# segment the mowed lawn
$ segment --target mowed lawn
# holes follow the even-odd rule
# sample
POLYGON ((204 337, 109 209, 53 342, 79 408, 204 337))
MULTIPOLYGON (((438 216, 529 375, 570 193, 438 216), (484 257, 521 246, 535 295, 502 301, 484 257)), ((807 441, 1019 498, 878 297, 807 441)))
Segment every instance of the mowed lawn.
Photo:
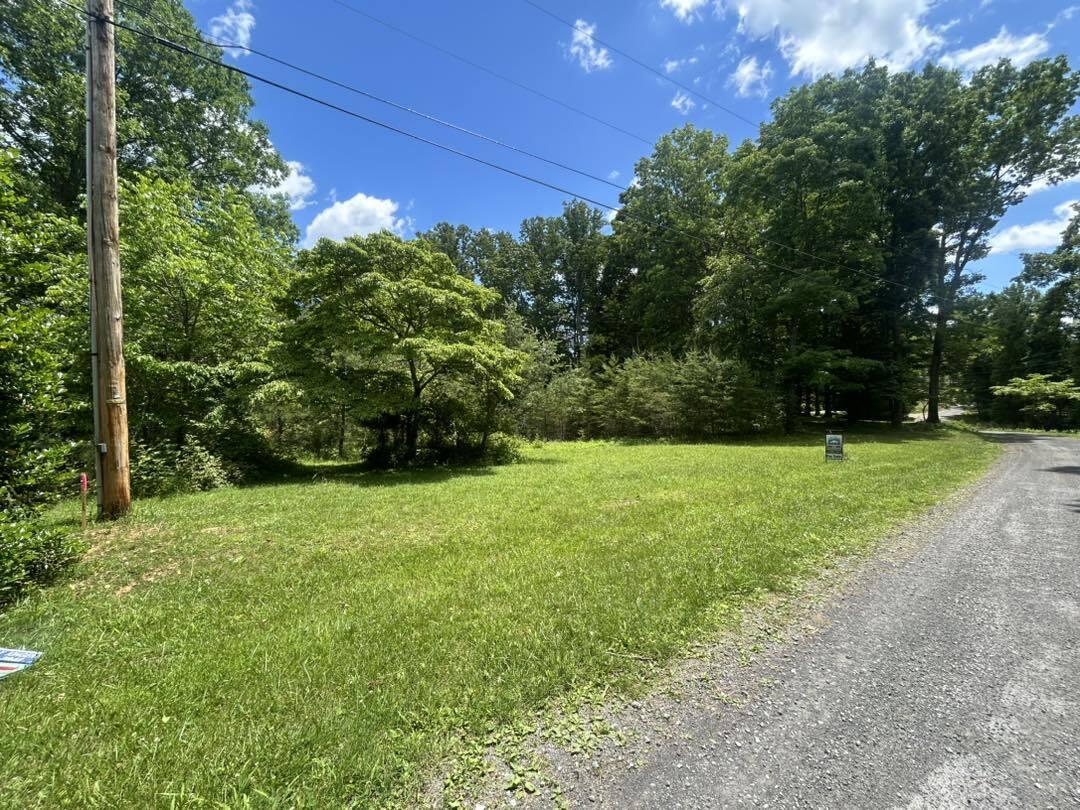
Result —
POLYGON ((910 429, 849 436, 850 461, 825 464, 819 438, 712 445, 552 444, 529 450, 527 462, 500 468, 348 475, 139 502, 129 520, 93 534, 94 547, 73 579, 53 587, 0 616, 0 645, 45 651, 34 669, 0 682, 0 804, 5 807, 372 806, 408 802, 459 733, 478 735, 534 713, 575 689, 602 684, 627 685, 640 656, 663 662, 762 590, 783 589, 837 555, 857 550, 984 470, 998 449, 973 434, 910 429))

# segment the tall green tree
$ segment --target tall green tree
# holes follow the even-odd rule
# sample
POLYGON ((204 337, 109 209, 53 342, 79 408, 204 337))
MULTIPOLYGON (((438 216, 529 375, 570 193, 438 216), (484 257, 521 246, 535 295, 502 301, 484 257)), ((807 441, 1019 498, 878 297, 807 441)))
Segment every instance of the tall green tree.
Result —
MULTIPOLYGON (((267 230, 247 192, 223 186, 199 190, 189 181, 139 175, 121 182, 121 261, 124 277, 125 352, 128 366, 128 396, 133 439, 151 444, 162 441, 180 443, 212 413, 232 409, 233 422, 244 408, 243 398, 272 374, 267 363, 283 322, 279 303, 289 287, 293 259, 292 234, 267 230)), ((50 294, 62 322, 70 357, 79 359, 72 370, 80 391, 89 392, 88 363, 84 361, 88 330, 84 258, 75 253, 77 270, 64 278, 50 294)))
POLYGON ((1070 70, 1065 57, 1037 61, 1019 69, 1006 60, 981 69, 965 83, 959 74, 949 74, 938 84, 940 120, 936 128, 938 139, 927 146, 935 155, 935 173, 930 180, 937 203, 936 246, 930 294, 934 314, 932 351, 929 366, 928 421, 938 422, 947 331, 961 293, 978 279, 969 270, 971 263, 989 254, 989 234, 1007 210, 1024 199, 1027 187, 1039 177, 1055 181, 1080 169, 1080 117, 1068 114, 1080 92, 1080 73, 1070 70))
POLYGON ((41 509, 57 495, 65 474, 72 475, 72 448, 65 433, 72 407, 68 363, 56 314, 48 302, 48 292, 59 278, 74 271, 78 263, 71 258, 84 240, 75 221, 40 212, 20 192, 13 168, 15 156, 0 150, 0 606, 19 596, 30 584, 47 579, 73 555, 75 544, 66 539, 63 532, 41 526, 35 519, 41 509))
MULTIPOLYGON (((247 79, 153 43, 150 39, 117 28, 117 126, 120 176, 149 171, 170 179, 188 177, 201 190, 224 186, 240 189, 257 184, 273 185, 286 170, 270 142, 265 124, 250 118, 253 103, 247 79)), ((47 1, 0 0, 0 145, 19 149, 19 169, 37 180, 42 201, 64 212, 75 214, 85 187, 85 140, 82 124, 85 114, 84 16, 70 7, 47 1)), ((180 0, 139 0, 154 17, 145 16, 127 6, 117 5, 117 18, 126 24, 177 41, 217 61, 224 55, 219 48, 198 43, 195 22, 180 0)))
POLYGON ((634 183, 620 198, 624 207, 613 221, 614 235, 604 274, 595 293, 602 303, 593 332, 597 332, 599 352, 627 356, 635 351, 679 351, 690 345, 693 328, 693 303, 699 283, 706 274, 706 259, 719 250, 723 240, 721 208, 730 160, 727 137, 687 125, 661 137, 652 154, 636 163, 634 183))
POLYGON ((607 240, 602 231, 606 224, 604 213, 581 201, 565 202, 561 216, 528 218, 521 225, 521 241, 537 258, 536 283, 531 290, 535 315, 532 322, 542 335, 559 341, 567 355, 576 363, 584 361, 591 339, 592 327, 599 305, 598 292, 607 257, 607 240))
POLYGON ((300 256, 300 272, 290 294, 295 316, 291 337, 323 346, 323 355, 371 383, 368 402, 372 418, 384 414, 401 422, 403 451, 406 461, 416 456, 421 428, 433 421, 425 410, 430 394, 436 387, 467 382, 482 394, 510 398, 525 356, 503 344, 501 324, 492 316, 500 295, 460 276, 447 256, 422 240, 407 242, 385 232, 364 238, 350 237, 341 242, 323 240, 300 256))
POLYGON ((1032 335, 1032 370, 1080 379, 1080 205, 1074 205, 1074 214, 1064 232, 1060 245, 1050 252, 1023 255, 1024 269, 1020 279, 1043 290, 1045 294, 1032 335))

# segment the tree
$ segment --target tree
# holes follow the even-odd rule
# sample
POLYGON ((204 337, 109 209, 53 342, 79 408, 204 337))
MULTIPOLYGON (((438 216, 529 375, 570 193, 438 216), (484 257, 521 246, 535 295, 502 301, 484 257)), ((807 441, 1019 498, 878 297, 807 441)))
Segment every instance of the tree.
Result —
POLYGON ((721 211, 726 245, 708 261, 709 272, 696 303, 700 334, 722 352, 730 352, 754 369, 765 384, 784 395, 785 428, 792 430, 799 414, 842 407, 851 419, 886 411, 891 417, 903 409, 905 353, 894 337, 918 291, 907 287, 896 256, 906 249, 905 237, 895 233, 889 178, 893 161, 885 147, 890 105, 888 73, 872 65, 793 90, 774 104, 773 121, 763 126, 757 143, 743 143, 731 158, 721 211))
POLYGON ((58 277, 73 270, 72 254, 82 243, 82 232, 72 220, 40 213, 16 189, 12 154, 0 150, 0 605, 15 598, 34 582, 47 579, 74 554, 76 543, 57 530, 43 527, 35 519, 42 507, 55 497, 71 458, 71 447, 63 435, 72 405, 64 353, 55 315, 48 304, 47 293, 58 277))
MULTIPOLYGON (((249 193, 226 187, 199 190, 189 181, 138 176, 121 183, 121 259, 124 279, 125 351, 128 367, 128 390, 133 440, 149 446, 164 442, 182 446, 194 429, 212 450, 240 454, 253 436, 251 426, 242 424, 248 396, 272 375, 267 360, 284 321, 279 302, 288 289, 292 270, 291 234, 266 230, 249 193)), ((60 317, 77 391, 88 391, 86 281, 81 255, 76 254, 76 269, 59 281, 49 295, 60 317)))
POLYGON ((0 150, 0 460, 0 510, 6 515, 32 513, 53 495, 60 470, 70 451, 62 434, 71 405, 65 354, 56 317, 49 305, 48 293, 58 279, 79 269, 71 254, 83 243, 80 229, 74 221, 35 211, 27 199, 16 192, 13 168, 16 156, 0 150))
POLYGON ((620 197, 623 207, 613 221, 614 237, 603 275, 597 282, 596 299, 601 302, 593 330, 600 339, 599 352, 628 356, 635 351, 679 351, 689 345, 693 328, 693 302, 701 279, 706 275, 706 259, 720 248, 723 237, 720 210, 730 159, 726 137, 688 125, 662 136, 650 157, 640 159, 635 168, 635 182, 620 197))
POLYGON ((1044 374, 1032 374, 1025 377, 1011 379, 1007 385, 995 386, 992 390, 995 396, 1015 398, 1021 402, 1020 412, 1031 425, 1048 429, 1063 427, 1068 425, 1068 408, 1076 403, 1080 403, 1080 388, 1070 379, 1056 381, 1044 374))
POLYGON ((1080 169, 1080 117, 1068 115, 1080 92, 1080 74, 1070 70, 1064 56, 1016 68, 1007 59, 978 71, 967 84, 956 73, 940 77, 937 138, 927 146, 936 156, 932 189, 937 204, 936 229, 937 238, 930 299, 934 309, 933 342, 929 368, 928 421, 938 422, 946 335, 961 292, 978 279, 967 272, 970 263, 989 253, 989 234, 1008 208, 1023 200, 1027 189, 1038 177, 1055 181, 1080 169))
POLYGON ((607 247, 602 231, 606 223, 603 212, 580 201, 564 202, 562 215, 555 217, 535 217, 527 219, 521 223, 521 241, 537 258, 537 267, 529 291, 532 302, 532 323, 544 337, 559 341, 567 356, 575 363, 581 363, 586 355, 598 305, 598 288, 605 266, 607 247))
POLYGON ((320 346, 322 356, 340 370, 349 370, 369 384, 367 407, 371 417, 387 416, 401 424, 401 448, 406 461, 415 458, 424 420, 427 395, 437 384, 468 381, 478 394, 510 398, 525 356, 503 345, 501 324, 490 316, 500 296, 462 277, 448 258, 423 240, 408 242, 386 232, 364 238, 352 236, 339 243, 324 239, 300 256, 301 271, 290 294, 296 319, 289 338, 320 346))
POLYGON ((1075 213, 1065 230, 1061 244, 1051 252, 1023 255, 1024 268, 1020 279, 1046 291, 1032 334, 1032 370, 1080 379, 1080 205, 1074 205, 1075 213))
MULTIPOLYGON (((146 170, 171 179, 187 177, 201 190, 224 186, 239 190, 257 184, 272 185, 284 175, 285 165, 270 143, 266 125, 249 117, 253 104, 246 78, 160 46, 145 37, 117 28, 117 118, 119 170, 122 177, 146 170)), ((85 114, 84 17, 78 11, 48 2, 4 2, 0 19, 0 144, 19 148, 19 170, 36 179, 46 204, 69 214, 77 213, 79 197, 84 193, 85 139, 81 124, 85 114)), ((198 43, 195 21, 179 0, 140 0, 152 16, 145 16, 121 4, 116 11, 119 21, 170 39, 218 61, 224 56, 220 48, 198 43)))

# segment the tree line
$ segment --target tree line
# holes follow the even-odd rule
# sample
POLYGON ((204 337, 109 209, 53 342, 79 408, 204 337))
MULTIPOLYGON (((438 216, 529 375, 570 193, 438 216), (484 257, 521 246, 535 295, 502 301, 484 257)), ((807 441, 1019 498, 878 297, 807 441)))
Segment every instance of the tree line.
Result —
MULTIPOLYGON (((775 101, 756 138, 738 144, 690 124, 664 135, 638 164, 614 216, 572 199, 558 215, 527 217, 515 233, 444 222, 408 239, 387 232, 300 248, 285 197, 264 194, 286 173, 242 79, 121 30, 117 31, 123 278, 134 486, 137 496, 204 488, 285 472, 297 459, 338 457, 382 466, 514 457, 515 438, 621 437, 711 439, 735 433, 797 429, 805 417, 900 422, 923 403, 932 422, 943 402, 971 402, 985 420, 1063 427, 1080 423, 1075 384, 1080 375, 1080 274, 1077 218, 1052 253, 1025 256, 1016 284, 999 294, 980 294, 972 264, 987 255, 991 230, 1034 182, 1054 183, 1080 172, 1080 120, 1070 113, 1080 91, 1080 77, 1061 56, 1017 67, 1004 60, 969 77, 932 64, 917 72, 892 72, 874 63, 802 86, 775 101)), ((1 598, 55 569, 70 551, 61 537, 35 521, 41 506, 89 463, 90 398, 84 249, 81 20, 46 4, 18 4, 0 20, 0 401, 1 598)), ((178 0, 151 0, 154 17, 130 21, 163 35, 196 34, 194 21, 178 0)), ((219 48, 195 44, 206 56, 221 58, 219 48)))

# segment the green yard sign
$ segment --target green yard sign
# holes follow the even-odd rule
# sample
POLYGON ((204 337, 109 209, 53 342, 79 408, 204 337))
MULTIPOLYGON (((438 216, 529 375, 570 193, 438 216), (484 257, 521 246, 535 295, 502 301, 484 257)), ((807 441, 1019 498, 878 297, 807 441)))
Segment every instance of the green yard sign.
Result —
POLYGON ((844 440, 842 434, 833 434, 831 433, 826 435, 825 454, 825 460, 843 461, 844 457, 844 440))

